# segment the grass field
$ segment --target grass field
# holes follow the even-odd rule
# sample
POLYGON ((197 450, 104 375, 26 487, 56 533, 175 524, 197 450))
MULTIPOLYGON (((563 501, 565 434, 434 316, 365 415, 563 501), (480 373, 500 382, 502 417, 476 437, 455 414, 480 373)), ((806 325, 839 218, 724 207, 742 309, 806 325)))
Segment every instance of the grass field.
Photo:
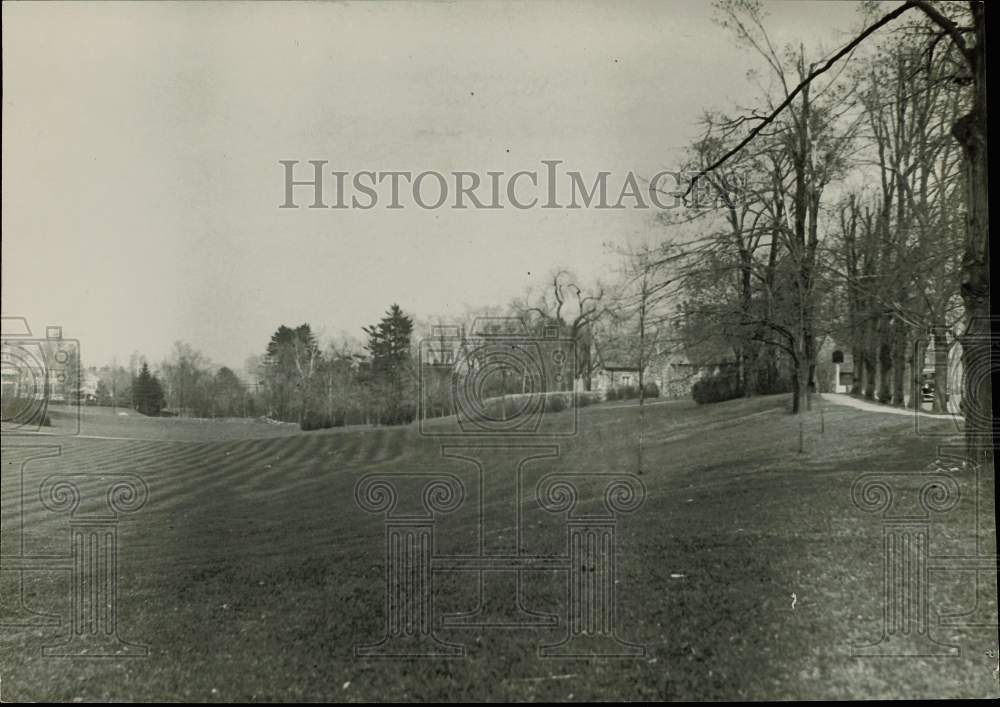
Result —
MULTIPOLYGON (((565 629, 440 629, 440 638, 467 646, 465 659, 356 659, 353 646, 377 641, 383 633, 383 520, 355 505, 354 482, 370 472, 449 472, 477 490, 473 466, 441 457, 440 440, 421 437, 415 427, 298 432, 294 427, 261 423, 158 420, 88 409, 79 438, 34 437, 29 444, 61 444, 60 455, 25 465, 26 544, 33 553, 63 553, 67 542, 67 517, 44 510, 37 501, 38 482, 53 472, 85 472, 99 478, 126 471, 141 476, 150 491, 147 505, 121 521, 119 531, 119 632, 124 639, 149 646, 148 658, 43 658, 41 647, 59 642, 67 627, 0 628, 0 674, 3 700, 440 700, 725 699, 997 696, 997 629, 933 628, 936 639, 961 646, 960 658, 851 658, 850 646, 878 638, 882 613, 882 542, 879 516, 861 513, 851 501, 851 484, 862 472, 913 471, 929 465, 944 438, 915 434, 913 419, 828 405, 802 422, 803 452, 799 452, 800 420, 786 413, 786 397, 766 397, 699 407, 686 400, 647 407, 643 453, 647 502, 618 523, 618 620, 620 637, 647 649, 639 659, 542 659, 537 646, 558 641, 565 629)), ((629 472, 636 466, 638 409, 633 405, 598 405, 580 410, 578 434, 560 441, 560 456, 526 466, 526 490, 548 471, 629 472)), ((66 571, 46 570, 25 573, 25 603, 37 611, 65 616, 68 605, 66 571)), ((566 530, 557 517, 541 512, 527 491, 521 500, 527 552, 558 552, 566 530)), ((964 495, 957 508, 940 518, 943 549, 958 552, 973 541, 975 506, 968 480, 958 473, 964 495)), ((4 435, 2 506, 5 533, 20 507, 19 472, 27 441, 4 435)), ((932 611, 956 613, 975 603, 969 575, 934 576, 932 611)), ((442 544, 472 552, 479 520, 470 504, 442 521, 442 544)), ((469 611, 476 602, 466 573, 444 573, 434 579, 442 608, 469 611)), ((536 573, 527 589, 534 609, 556 610, 565 580, 561 572, 536 573)), ((482 490, 487 509, 509 501, 500 479, 488 475, 482 490)), ((15 572, 3 572, 0 611, 11 609, 15 572)))

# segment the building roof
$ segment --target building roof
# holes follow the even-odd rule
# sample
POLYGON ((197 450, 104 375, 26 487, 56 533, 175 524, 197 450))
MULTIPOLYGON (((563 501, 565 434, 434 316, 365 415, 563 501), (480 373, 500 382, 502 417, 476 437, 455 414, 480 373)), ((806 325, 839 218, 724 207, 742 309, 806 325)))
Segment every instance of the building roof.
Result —
POLYGON ((638 371, 639 367, 637 363, 630 364, 626 362, 613 362, 609 363, 605 363, 600 367, 604 370, 609 371, 638 371))

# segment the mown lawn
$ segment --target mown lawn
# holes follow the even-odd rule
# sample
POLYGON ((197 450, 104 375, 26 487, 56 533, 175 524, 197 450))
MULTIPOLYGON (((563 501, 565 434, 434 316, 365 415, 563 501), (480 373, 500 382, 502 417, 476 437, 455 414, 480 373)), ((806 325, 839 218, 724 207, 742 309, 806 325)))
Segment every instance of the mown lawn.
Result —
MULTIPOLYGON (((883 607, 880 517, 860 512, 851 502, 851 484, 862 472, 917 471, 933 461, 942 438, 916 434, 912 419, 829 405, 801 421, 787 414, 784 396, 697 407, 688 401, 648 406, 643 451, 646 503, 618 522, 618 621, 621 638, 646 648, 638 659, 555 659, 538 657, 538 646, 558 642, 565 629, 440 629, 440 639, 467 646, 461 659, 360 659, 353 646, 374 642, 383 635, 383 520, 356 507, 353 484, 368 472, 449 472, 464 479, 471 501, 439 523, 439 546, 455 553, 476 551, 478 481, 473 466, 441 457, 441 441, 420 436, 415 428, 289 433, 189 429, 190 422, 100 419, 95 436, 133 439, 66 439, 58 457, 26 466, 31 511, 39 481, 55 471, 82 471, 106 477, 125 471, 139 474, 149 486, 149 503, 120 524, 119 631, 124 639, 150 646, 147 659, 45 658, 40 647, 60 642, 61 628, 0 628, 0 671, 4 700, 414 700, 751 699, 997 696, 997 629, 933 628, 934 638, 961 646, 961 657, 852 659, 849 646, 877 639, 883 607)), ((638 408, 601 405, 580 410, 578 435, 559 440, 559 457, 526 465, 521 503, 525 553, 561 554, 566 532, 562 519, 537 508, 533 487, 545 472, 632 472, 637 464, 638 408)), ((964 492, 959 506, 940 518, 943 548, 956 551, 973 540, 975 513, 972 485, 963 472, 955 472, 964 492)), ((67 609, 66 572, 28 572, 25 597, 32 609, 63 615, 67 609)), ((436 573, 435 610, 471 611, 476 599, 470 573, 436 573)), ((66 548, 66 517, 35 509, 29 513, 31 551, 57 553, 66 548)), ((564 605, 564 572, 531 573, 524 592, 532 610, 559 613, 564 605)), ((971 579, 933 577, 932 612, 956 613, 973 605, 971 579)), ((4 529, 17 508, 15 480, 20 458, 5 434, 3 470, 4 529)), ((500 477, 487 475, 483 495, 487 511, 510 504, 509 494, 500 477)), ((14 575, 4 571, 0 608, 9 608, 14 575)))

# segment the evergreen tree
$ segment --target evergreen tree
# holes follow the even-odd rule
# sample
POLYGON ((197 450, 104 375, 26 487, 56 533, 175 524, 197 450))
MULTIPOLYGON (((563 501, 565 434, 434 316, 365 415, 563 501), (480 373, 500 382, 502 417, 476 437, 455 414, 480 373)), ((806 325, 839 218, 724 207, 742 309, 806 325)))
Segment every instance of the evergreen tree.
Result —
POLYGON ((107 383, 103 380, 99 380, 96 387, 97 406, 111 406, 113 403, 111 391, 107 383))
POLYGON ((149 370, 148 363, 143 362, 141 370, 132 385, 132 400, 134 409, 145 415, 155 416, 160 414, 164 404, 164 393, 160 382, 149 370))
POLYGON ((412 381, 411 338, 413 327, 412 317, 406 316, 397 304, 393 304, 378 324, 363 329, 369 339, 365 347, 370 354, 369 387, 379 421, 388 424, 400 424, 412 421, 415 413, 415 403, 409 394, 412 381))
POLYGON ((213 416, 235 417, 244 415, 246 391, 242 382, 234 372, 227 367, 223 366, 216 373, 212 385, 212 408, 213 416))
POLYGON ((271 404, 271 412, 277 419, 302 421, 309 406, 309 400, 313 380, 322 358, 318 344, 308 324, 303 324, 293 329, 282 324, 273 335, 268 344, 264 362, 264 378, 271 404))

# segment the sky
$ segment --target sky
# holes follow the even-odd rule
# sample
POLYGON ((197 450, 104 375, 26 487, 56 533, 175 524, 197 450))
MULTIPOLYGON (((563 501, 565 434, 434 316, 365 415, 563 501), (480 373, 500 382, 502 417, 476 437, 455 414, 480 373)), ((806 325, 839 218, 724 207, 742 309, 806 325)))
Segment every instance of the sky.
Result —
MULTIPOLYGON (((607 277, 618 261, 615 244, 663 237, 652 209, 421 209, 404 197, 404 209, 385 209, 386 197, 373 209, 279 209, 285 195, 283 160, 327 160, 327 168, 345 171, 543 171, 541 160, 556 158, 591 181, 600 170, 611 172, 612 200, 628 171, 642 177, 679 167, 704 109, 753 105, 760 89, 746 74, 761 63, 712 20, 714 11, 707 1, 677 0, 669 2, 575 3, 3 3, 2 315, 27 317, 36 335, 52 324, 80 342, 84 364, 125 363, 134 350, 156 363, 166 358, 174 340, 186 340, 219 364, 241 368, 248 355, 261 353, 277 325, 307 322, 322 336, 360 333, 395 302, 418 318, 457 316, 469 307, 505 304, 562 266, 587 279, 607 277)), ((765 2, 772 40, 834 50, 860 22, 855 2, 765 2)), ((299 188, 296 199, 305 207, 309 196, 299 188)))

